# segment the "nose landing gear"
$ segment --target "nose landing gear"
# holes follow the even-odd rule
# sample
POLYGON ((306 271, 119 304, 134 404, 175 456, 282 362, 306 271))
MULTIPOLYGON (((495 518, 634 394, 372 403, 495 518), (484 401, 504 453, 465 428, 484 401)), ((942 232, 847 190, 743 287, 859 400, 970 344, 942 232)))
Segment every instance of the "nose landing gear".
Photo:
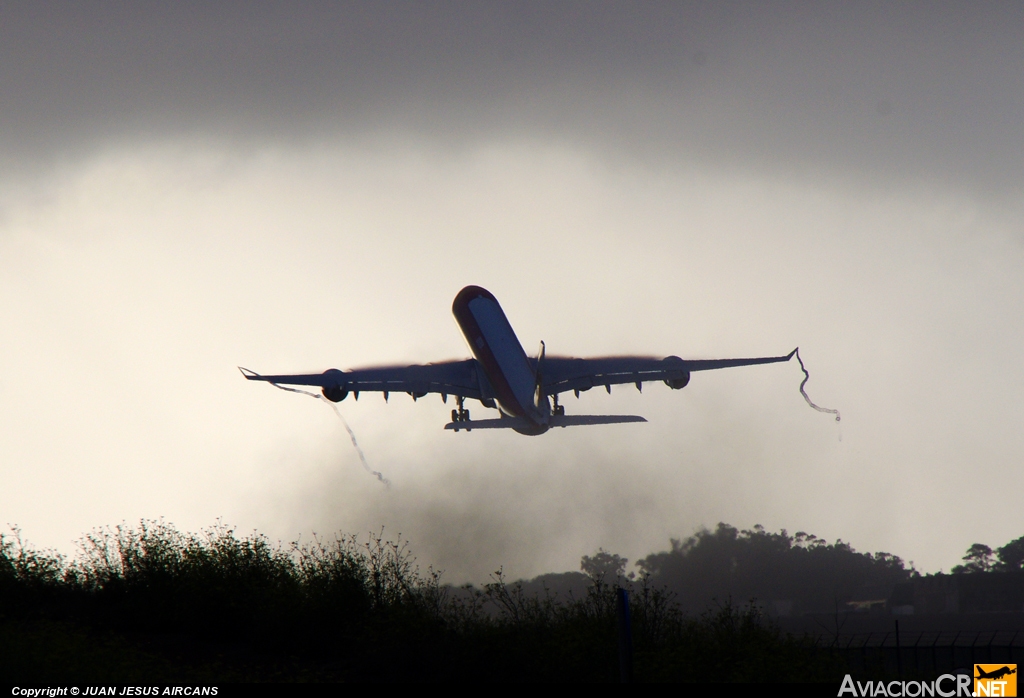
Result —
POLYGON ((552 415, 557 416, 562 416, 565 414, 564 410, 565 410, 564 406, 560 405, 558 399, 558 395, 556 394, 552 396, 553 400, 552 415))

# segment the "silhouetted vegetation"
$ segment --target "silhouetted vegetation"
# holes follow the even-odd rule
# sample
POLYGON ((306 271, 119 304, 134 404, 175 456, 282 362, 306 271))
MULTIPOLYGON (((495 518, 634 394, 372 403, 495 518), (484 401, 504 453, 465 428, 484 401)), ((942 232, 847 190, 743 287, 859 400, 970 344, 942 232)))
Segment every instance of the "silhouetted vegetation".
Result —
POLYGON ((831 544, 809 534, 737 529, 722 523, 636 562, 639 572, 627 572, 628 560, 603 549, 582 558, 580 570, 511 583, 500 569, 483 588, 446 586, 436 570, 420 571, 406 543, 382 536, 317 538, 305 544, 276 545, 260 534, 242 536, 223 524, 197 534, 183 533, 163 522, 142 522, 139 526, 97 530, 81 539, 74 559, 24 546, 18 531, 0 536, 0 676, 17 681, 169 682, 407 680, 531 680, 618 681, 616 588, 628 588, 631 601, 635 679, 642 681, 837 681, 847 669, 842 654, 782 633, 765 614, 836 613, 849 601, 868 599, 923 612, 968 611, 1019 609, 1024 537, 995 549, 973 544, 953 574, 923 577, 894 555, 858 553, 841 540, 831 544))
POLYGON ((959 573, 994 572, 1015 572, 1024 571, 1024 537, 1020 537, 995 550, 984 544, 976 543, 969 547, 963 559, 965 564, 956 566, 950 571, 954 574, 959 573))
POLYGON ((396 680, 618 680, 615 588, 625 584, 631 591, 635 679, 639 680, 740 681, 836 680, 842 675, 833 658, 822 650, 783 634, 752 605, 736 607, 727 599, 697 617, 686 615, 667 590, 655 586, 649 574, 630 581, 621 576, 626 560, 603 551, 583 562, 593 578, 581 595, 530 594, 499 571, 483 589, 445 587, 435 570, 419 571, 406 544, 383 537, 316 539, 307 544, 275 545, 261 535, 240 536, 224 525, 197 534, 185 534, 162 522, 144 522, 135 528, 125 526, 93 532, 82 540, 75 560, 27 549, 16 534, 0 537, 0 675, 21 681, 103 681, 396 680))
POLYGON ((650 555, 637 563, 653 583, 673 590, 684 609, 696 612, 721 598, 758 599, 771 610, 773 605, 784 606, 787 613, 832 612, 841 604, 857 599, 886 599, 895 585, 917 575, 915 570, 907 568, 899 557, 886 553, 860 554, 841 540, 832 544, 801 531, 790 537, 784 529, 778 533, 769 532, 760 526, 741 531, 721 522, 714 531, 702 530, 684 541, 672 540, 671 550, 650 555))

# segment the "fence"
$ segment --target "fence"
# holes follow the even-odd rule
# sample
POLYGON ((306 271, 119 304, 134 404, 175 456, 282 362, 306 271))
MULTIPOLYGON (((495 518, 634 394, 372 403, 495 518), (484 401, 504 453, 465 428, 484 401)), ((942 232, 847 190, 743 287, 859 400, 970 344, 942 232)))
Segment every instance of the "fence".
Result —
POLYGON ((846 660, 850 673, 876 674, 910 677, 931 677, 965 668, 973 672, 974 663, 1024 663, 1024 631, 951 632, 947 631, 927 631, 912 633, 890 631, 855 634, 819 635, 813 638, 820 647, 830 650, 846 660))

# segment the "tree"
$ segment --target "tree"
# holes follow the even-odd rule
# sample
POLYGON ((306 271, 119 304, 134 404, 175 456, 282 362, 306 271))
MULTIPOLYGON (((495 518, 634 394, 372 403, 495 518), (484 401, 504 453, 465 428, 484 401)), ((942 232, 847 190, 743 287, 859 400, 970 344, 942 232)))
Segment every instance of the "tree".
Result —
POLYGON ((602 579, 608 581, 617 579, 624 576, 628 559, 606 551, 600 547, 598 551, 593 557, 584 555, 581 559, 581 570, 594 580, 602 579))
POLYGON ((988 572, 992 571, 995 567, 996 563, 995 556, 992 550, 989 546, 979 543, 975 543, 967 550, 967 554, 962 558, 965 564, 956 566, 951 570, 954 573, 965 573, 988 572))
POLYGON ((907 569, 899 557, 886 553, 859 553, 841 539, 831 544, 802 530, 792 537, 785 530, 770 532, 760 525, 744 531, 721 522, 714 530, 702 529, 685 540, 672 540, 672 550, 649 555, 637 563, 644 573, 650 574, 654 584, 666 587, 676 594, 685 610, 698 612, 716 600, 755 598, 766 604, 777 601, 795 601, 800 612, 831 612, 838 603, 854 599, 881 598, 895 585, 916 575, 916 571, 907 569))
POLYGON ((999 560, 998 567, 1000 570, 1011 571, 1018 571, 1024 568, 1024 537, 1021 537, 997 549, 996 554, 999 560))

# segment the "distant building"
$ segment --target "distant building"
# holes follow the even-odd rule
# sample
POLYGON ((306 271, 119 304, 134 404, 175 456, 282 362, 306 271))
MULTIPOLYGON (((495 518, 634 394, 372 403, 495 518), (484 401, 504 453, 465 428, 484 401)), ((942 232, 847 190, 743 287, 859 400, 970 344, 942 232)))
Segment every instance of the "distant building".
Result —
POLYGON ((974 572, 976 573, 939 574, 921 577, 895 586, 886 606, 893 615, 904 615, 1024 612, 1024 572, 974 572))
POLYGON ((896 584, 888 600, 888 607, 893 615, 914 615, 915 611, 915 584, 911 582, 896 584))

